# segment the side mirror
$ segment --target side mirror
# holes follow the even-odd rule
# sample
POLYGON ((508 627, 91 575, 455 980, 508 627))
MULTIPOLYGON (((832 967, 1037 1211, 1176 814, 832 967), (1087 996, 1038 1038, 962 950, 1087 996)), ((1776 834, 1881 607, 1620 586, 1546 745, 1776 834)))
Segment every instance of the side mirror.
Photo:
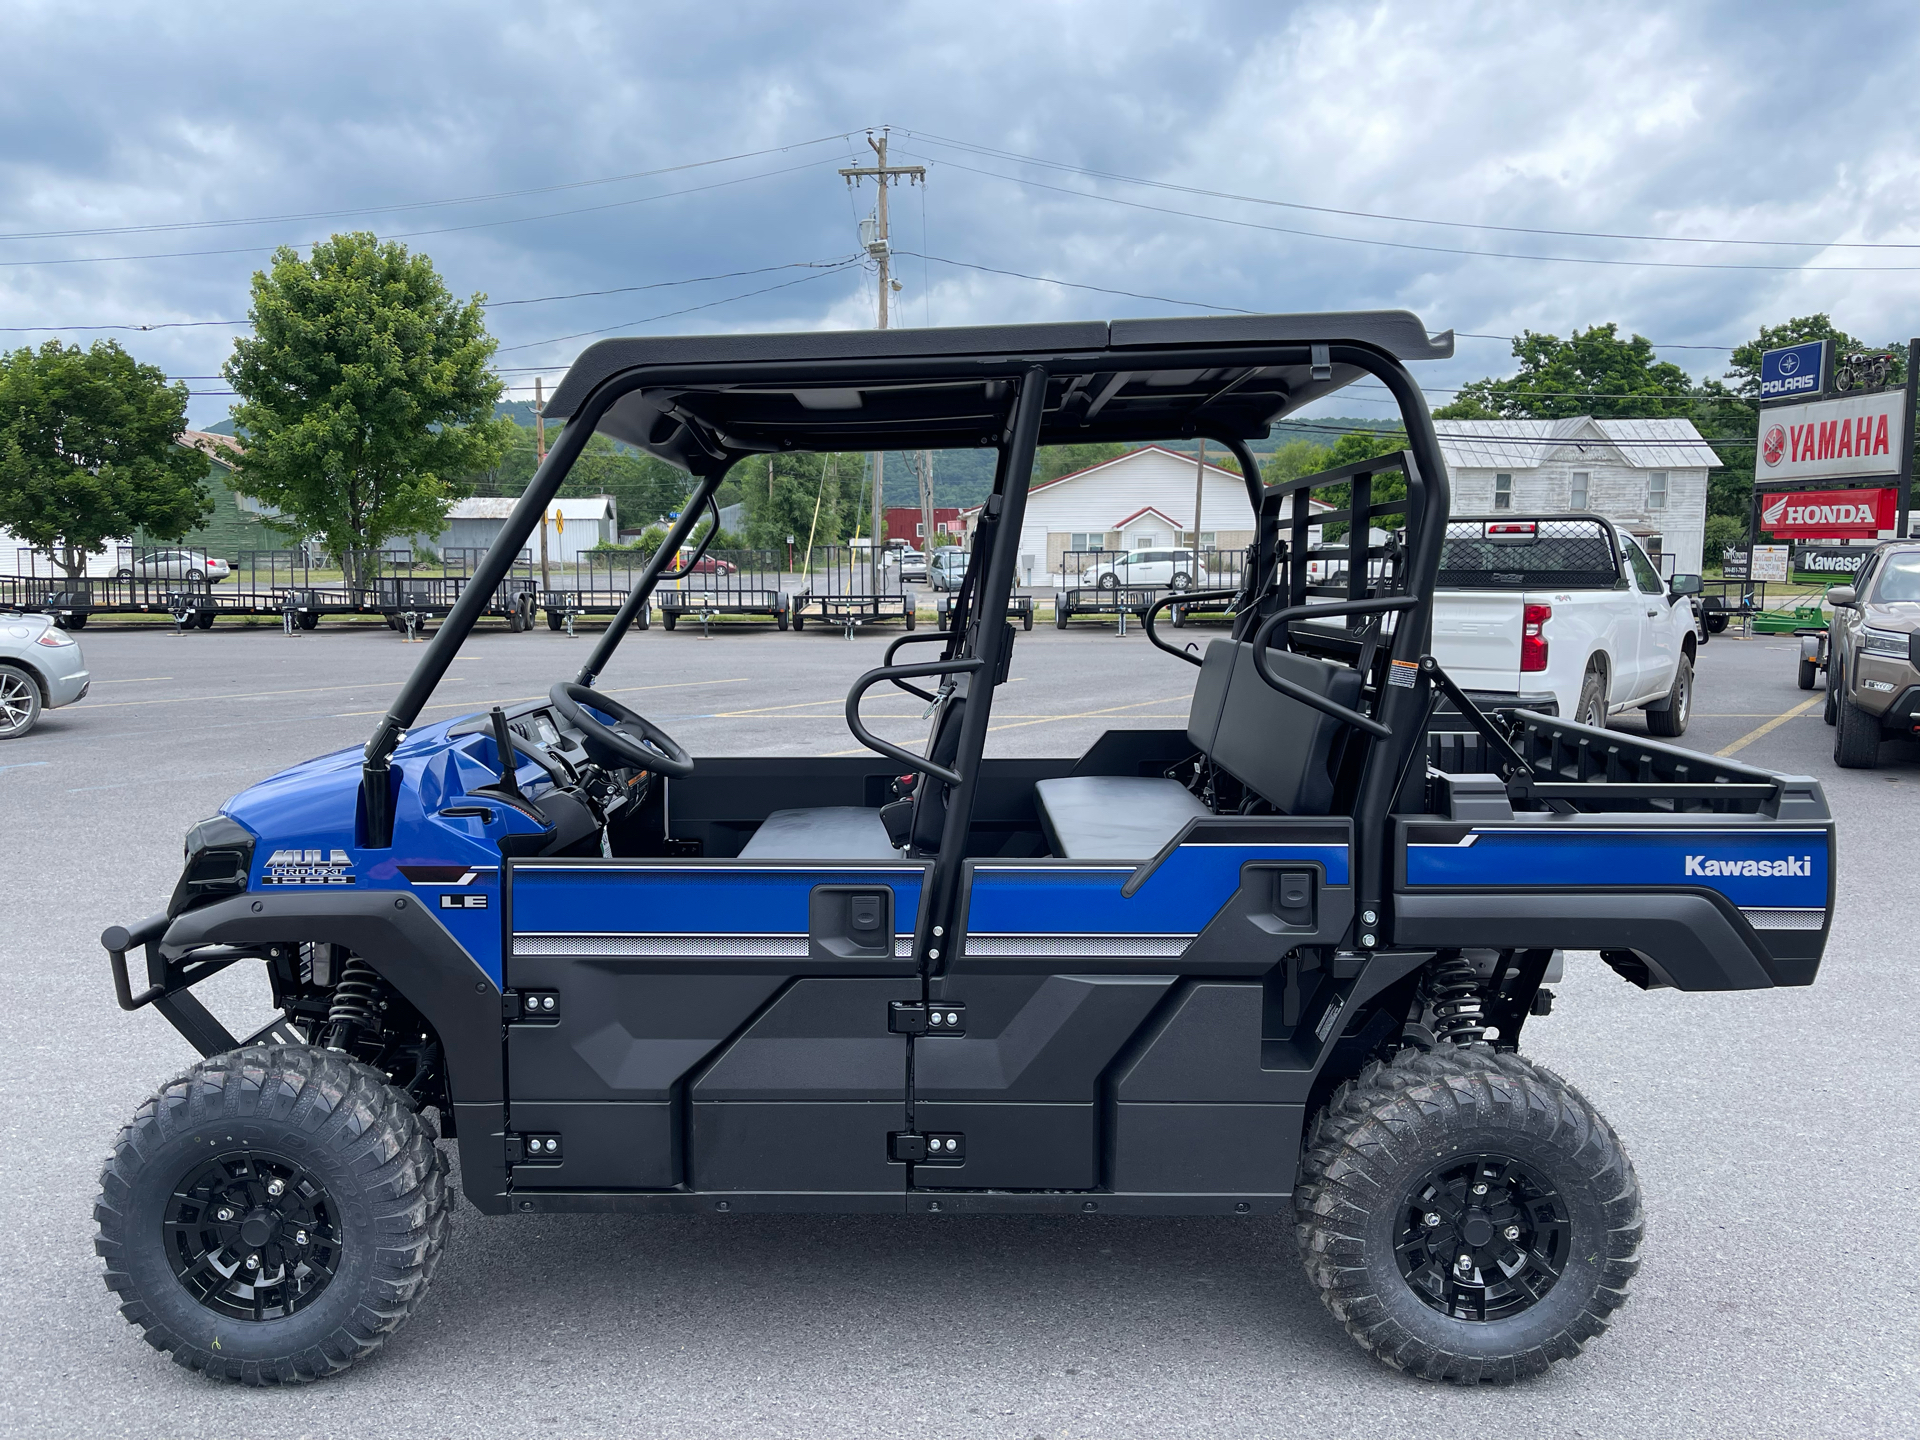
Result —
POLYGON ((1703 587, 1702 578, 1699 574, 1676 574, 1669 579, 1669 592, 1676 597, 1693 595, 1701 593, 1703 587))
POLYGON ((1828 605, 1834 608, 1854 608, 1857 603, 1857 593, 1854 587, 1847 585, 1837 585, 1827 589, 1825 597, 1828 605))

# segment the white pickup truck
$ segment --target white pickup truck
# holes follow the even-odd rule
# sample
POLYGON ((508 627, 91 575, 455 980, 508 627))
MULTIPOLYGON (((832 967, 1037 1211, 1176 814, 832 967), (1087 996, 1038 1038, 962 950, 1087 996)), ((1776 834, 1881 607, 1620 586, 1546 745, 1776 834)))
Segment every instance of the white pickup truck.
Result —
POLYGON ((1676 575, 1666 585, 1640 545, 1601 516, 1502 516, 1450 520, 1435 591, 1432 653, 1453 680, 1483 708, 1530 708, 1604 728, 1610 716, 1635 707, 1645 711, 1650 733, 1671 737, 1684 733, 1691 711, 1694 660, 1700 637, 1690 596, 1700 590, 1700 576, 1676 575))

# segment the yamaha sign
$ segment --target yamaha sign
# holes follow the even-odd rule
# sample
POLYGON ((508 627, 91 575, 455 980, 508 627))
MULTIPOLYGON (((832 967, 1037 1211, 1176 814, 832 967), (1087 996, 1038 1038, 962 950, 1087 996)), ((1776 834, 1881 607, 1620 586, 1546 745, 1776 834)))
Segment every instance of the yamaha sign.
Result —
POLYGON ((1763 487, 1782 482, 1895 475, 1906 447, 1903 389, 1763 409, 1759 419, 1759 449, 1756 479, 1763 487))
POLYGON ((1815 341, 1763 352, 1761 365, 1760 397, 1764 401, 1818 398, 1826 389, 1829 341, 1815 341))

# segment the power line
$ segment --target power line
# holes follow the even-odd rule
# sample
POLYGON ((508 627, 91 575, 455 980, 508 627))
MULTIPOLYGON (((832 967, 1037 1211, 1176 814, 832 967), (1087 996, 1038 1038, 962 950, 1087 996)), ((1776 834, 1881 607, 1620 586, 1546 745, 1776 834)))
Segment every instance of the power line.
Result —
POLYGON ((279 215, 28 232, 0 233, 0 241, 80 237, 240 227, 251 225, 393 213, 471 204, 615 184, 795 150, 846 138, 849 131, 786 145, 614 176, 478 195, 337 210, 288 213, 279 215))
MULTIPOLYGON (((815 168, 819 161, 667 192, 598 205, 483 222, 388 234, 380 239, 396 240, 463 232, 601 212, 743 184, 815 168)), ((124 261, 266 253, 283 247, 257 245, 185 252, 157 252, 146 254, 0 261, 0 268, 88 264, 124 261)), ((322 242, 307 240, 296 244, 313 245, 322 242)))
POLYGON ((1545 255, 1438 246, 1328 233, 1267 224, 1163 206, 1062 186, 965 165, 953 160, 937 161, 952 168, 1033 188, 1149 212, 1221 224, 1237 228, 1343 243, 1416 252, 1472 257, 1627 268, 1651 268, 1761 272, 1904 273, 1920 270, 1920 266, 1866 266, 1774 265, 1732 262, 1693 262, 1545 255))
POLYGON ((1920 242, 1799 241, 1639 234, 1527 227, 1478 222, 1464 222, 1322 206, 1141 178, 1059 162, 905 129, 905 135, 967 153, 1031 164, 1086 176, 1199 196, 1329 215, 1468 230, 1574 238, 1679 244, 1764 246, 1778 248, 1826 248, 1920 250, 1920 242))
POLYGON ((1208 302, 1183 299, 1065 280, 909 251, 900 250, 895 253, 933 261, 937 263, 1069 288, 1209 310, 1251 315, 1260 312, 1208 302))
POLYGON ((792 280, 650 317, 620 322, 613 325, 532 342, 525 342, 500 348, 495 352, 500 354, 604 334, 731 303, 736 301, 811 282, 859 263, 860 257, 854 257, 829 267, 820 267, 815 273, 792 280))

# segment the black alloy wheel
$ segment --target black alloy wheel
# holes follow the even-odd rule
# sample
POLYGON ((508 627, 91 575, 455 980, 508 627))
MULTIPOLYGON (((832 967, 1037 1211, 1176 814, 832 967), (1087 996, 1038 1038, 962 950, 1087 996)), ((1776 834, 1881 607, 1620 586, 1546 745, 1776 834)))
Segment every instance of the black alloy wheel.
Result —
POLYGON ((317 1299, 334 1277, 341 1259, 341 1234, 336 1203, 320 1182, 294 1161, 272 1152, 241 1149, 222 1153, 199 1166, 173 1191, 163 1220, 168 1260, 177 1279, 202 1306, 233 1319, 261 1321, 292 1315, 317 1299))
POLYGON ((1395 1251, 1401 1275, 1421 1300, 1439 1313, 1458 1319, 1486 1322, 1522 1312, 1543 1298, 1561 1276, 1572 1235, 1565 1206, 1549 1182, 1508 1155, 1484 1154, 1450 1160, 1417 1182, 1403 1204, 1395 1251))

